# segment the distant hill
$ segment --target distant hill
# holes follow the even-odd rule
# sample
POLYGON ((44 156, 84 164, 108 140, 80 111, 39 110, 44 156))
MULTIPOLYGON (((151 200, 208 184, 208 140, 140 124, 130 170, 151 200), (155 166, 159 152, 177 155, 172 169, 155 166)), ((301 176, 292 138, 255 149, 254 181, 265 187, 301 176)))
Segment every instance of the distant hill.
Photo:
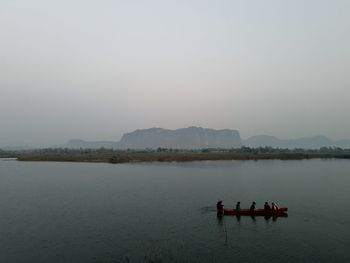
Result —
POLYGON ((21 146, 2 146, 1 145, 0 150, 5 151, 22 151, 31 150, 35 148, 43 148, 41 147, 37 147, 21 146))
POLYGON ((72 139, 67 142, 67 143, 63 145, 56 146, 53 148, 61 148, 80 149, 80 148, 87 149, 97 149, 101 148, 112 149, 116 149, 118 144, 118 142, 108 141, 86 141, 78 139, 72 139))
POLYGON ((344 139, 336 141, 336 147, 345 148, 346 148, 350 149, 350 140, 348 139, 344 139))
POLYGON ((291 149, 295 148, 312 149, 318 149, 322 147, 331 147, 350 148, 350 140, 345 139, 337 141, 334 141, 324 136, 305 137, 294 139, 287 139, 283 140, 273 136, 265 135, 256 135, 258 136, 253 136, 247 139, 243 140, 243 144, 246 146, 255 148, 258 147, 264 147, 266 146, 276 148, 287 148, 291 149))
POLYGON ((166 148, 189 149, 214 148, 224 148, 241 147, 242 143, 239 132, 235 130, 226 129, 222 130, 217 130, 198 127, 190 127, 175 130, 171 130, 159 128, 154 128, 134 131, 130 133, 124 134, 122 138, 118 144, 118 148, 123 149, 131 148, 132 149, 158 148, 159 147, 166 148))

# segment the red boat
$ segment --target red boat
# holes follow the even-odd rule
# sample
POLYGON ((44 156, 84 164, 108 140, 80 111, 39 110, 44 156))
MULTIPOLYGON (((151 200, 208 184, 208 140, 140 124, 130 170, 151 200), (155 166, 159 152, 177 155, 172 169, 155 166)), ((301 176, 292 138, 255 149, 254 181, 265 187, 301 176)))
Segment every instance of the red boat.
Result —
MULTIPOLYGON (((223 208, 222 212, 221 213, 223 215, 245 216, 265 216, 270 217, 268 216, 277 217, 285 217, 289 215, 287 214, 288 208, 284 208, 282 207, 277 210, 273 210, 257 209, 253 210, 255 211, 250 211, 250 209, 242 209, 239 211, 236 210, 232 208, 223 208)), ((220 214, 220 211, 218 209, 218 214, 220 214)))

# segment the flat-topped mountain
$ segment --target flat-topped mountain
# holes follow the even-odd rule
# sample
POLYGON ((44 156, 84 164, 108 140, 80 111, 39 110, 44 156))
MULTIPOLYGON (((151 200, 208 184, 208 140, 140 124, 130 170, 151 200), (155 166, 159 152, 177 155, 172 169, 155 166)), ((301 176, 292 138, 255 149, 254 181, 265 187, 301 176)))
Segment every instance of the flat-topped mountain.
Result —
POLYGON ((75 139, 68 142, 67 144, 58 146, 60 148, 64 147, 77 149, 82 148, 96 149, 99 148, 124 149, 154 149, 158 148, 191 149, 214 148, 237 148, 243 146, 239 132, 236 130, 225 129, 219 130, 197 127, 190 127, 188 128, 184 128, 173 130, 158 128, 142 129, 132 132, 124 134, 119 142, 107 141, 98 141, 92 142, 75 139))
POLYGON ((188 127, 190 128, 185 128, 173 130, 159 128, 155 128, 139 130, 130 133, 124 134, 122 138, 118 144, 118 148, 123 149, 135 149, 156 148, 160 147, 165 148, 190 149, 215 148, 226 148, 241 147, 242 143, 239 132, 236 130, 225 129, 219 130, 197 127, 188 127))

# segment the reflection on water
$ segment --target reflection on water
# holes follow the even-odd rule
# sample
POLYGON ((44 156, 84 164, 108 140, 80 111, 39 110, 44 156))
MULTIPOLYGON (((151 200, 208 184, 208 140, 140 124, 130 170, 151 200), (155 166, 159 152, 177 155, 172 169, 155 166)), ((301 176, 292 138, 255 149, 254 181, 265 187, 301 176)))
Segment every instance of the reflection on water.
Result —
POLYGON ((348 193, 350 162, 345 160, 265 161, 230 161, 159 164, 133 164, 113 165, 109 164, 22 162, 0 160, 0 261, 13 263, 64 262, 214 262, 255 262, 349 262, 348 246, 350 242, 349 211, 343 209, 350 201, 348 193), (274 201, 289 208, 289 218, 233 216, 217 217, 215 204, 221 198, 227 207, 234 207, 238 199, 247 208, 252 200, 256 200, 258 208, 266 201, 274 201))

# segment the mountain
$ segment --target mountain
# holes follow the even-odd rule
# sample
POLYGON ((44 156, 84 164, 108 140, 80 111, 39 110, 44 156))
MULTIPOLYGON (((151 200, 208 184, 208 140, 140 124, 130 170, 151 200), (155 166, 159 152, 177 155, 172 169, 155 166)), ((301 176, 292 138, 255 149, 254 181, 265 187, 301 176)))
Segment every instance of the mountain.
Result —
POLYGON ((324 136, 305 137, 294 139, 280 139, 276 137, 267 135, 256 135, 258 136, 253 136, 247 139, 243 140, 243 144, 246 146, 255 148, 258 147, 264 147, 266 146, 276 148, 287 148, 294 149, 292 148, 314 149, 318 149, 322 147, 331 147, 350 148, 350 140, 345 139, 337 141, 334 141, 324 136))
POLYGON ((63 145, 55 146, 55 148, 90 149, 106 148, 111 149, 144 149, 148 148, 153 149, 159 148, 190 149, 215 148, 237 148, 243 145, 254 148, 259 147, 287 148, 292 149, 296 148, 311 149, 318 149, 322 147, 331 147, 350 148, 350 140, 346 139, 335 141, 323 136, 304 137, 295 139, 280 139, 276 137, 268 135, 256 135, 242 141, 238 130, 227 129, 219 130, 197 127, 189 127, 173 130, 159 128, 141 129, 128 133, 124 134, 119 142, 109 141, 86 141, 77 139, 73 139, 63 145))
POLYGON ((273 136, 267 135, 256 135, 258 136, 253 136, 246 139, 242 142, 244 146, 255 148, 258 147, 264 147, 266 146, 276 148, 280 147, 281 148, 287 148, 285 147, 280 146, 285 144, 284 143, 283 140, 281 140, 273 136))
POLYGON ((100 148, 123 149, 154 149, 158 148, 191 149, 214 148, 224 148, 241 147, 242 143, 239 132, 236 130, 225 129, 221 130, 208 129, 199 127, 190 127, 174 130, 156 128, 137 130, 133 132, 124 134, 119 142, 107 141, 96 141, 90 142, 77 139, 73 139, 63 145, 56 146, 56 148, 67 148, 76 149, 83 148, 96 149, 100 148))
POLYGON ((41 147, 37 147, 21 146, 0 146, 0 150, 7 151, 24 151, 31 150, 37 148, 43 148, 41 147))
POLYGON ((66 144, 57 146, 54 148, 61 148, 80 149, 80 148, 87 149, 95 149, 104 148, 113 149, 117 148, 118 143, 117 142, 109 141, 86 141, 78 139, 70 139, 66 144))
POLYGON ((348 139, 341 139, 343 140, 339 140, 334 143, 336 143, 336 147, 345 148, 350 149, 350 140, 348 139))
POLYGON ((224 148, 241 147, 242 143, 239 132, 236 130, 225 129, 221 130, 210 129, 198 127, 188 127, 190 128, 185 128, 173 130, 159 128, 155 128, 139 130, 129 133, 124 134, 122 138, 118 144, 118 148, 123 149, 129 148, 134 149, 156 148, 160 147, 165 148, 190 149, 213 148, 224 148))

